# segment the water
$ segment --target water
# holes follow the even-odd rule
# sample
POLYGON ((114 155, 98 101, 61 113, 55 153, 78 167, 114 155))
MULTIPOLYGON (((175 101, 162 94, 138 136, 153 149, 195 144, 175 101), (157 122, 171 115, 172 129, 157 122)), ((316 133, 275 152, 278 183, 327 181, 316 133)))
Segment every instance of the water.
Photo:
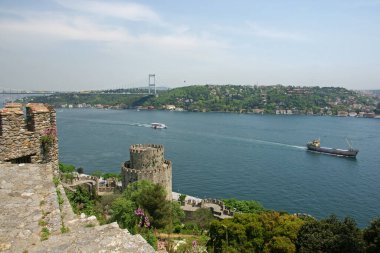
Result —
POLYGON ((105 110, 58 110, 57 114, 60 151, 60 161, 84 168, 87 173, 97 170, 119 173, 122 162, 129 160, 129 145, 139 143, 156 143, 163 144, 165 148, 165 157, 173 162, 173 190, 199 197, 251 199, 258 200, 267 208, 292 212, 304 212, 320 218, 334 213, 341 217, 352 216, 362 228, 375 218, 380 216, 380 155, 380 120, 351 118, 294 116, 246 115, 219 113, 200 113, 178 112, 117 110, 105 110), (307 141, 320 137, 323 146, 336 147, 346 147, 345 138, 349 137, 356 148, 360 150, 357 159, 343 158, 307 152, 304 147, 307 141), (162 122, 169 126, 167 130, 155 130, 150 128, 150 122, 162 122))
POLYGON ((334 213, 341 217, 352 216, 362 228, 367 226, 371 220, 380 216, 380 120, 351 118, 294 116, 248 115, 217 113, 205 113, 117 110, 63 110, 59 109, 57 114, 60 154, 61 162, 73 164, 78 167, 83 167, 87 173, 99 170, 110 172, 120 172, 121 163, 129 159, 129 145, 139 143, 157 143, 165 145, 165 157, 173 162, 173 190, 199 197, 251 199, 258 200, 267 208, 292 212, 304 212, 320 218, 334 213), (320 136, 323 146, 334 147, 346 147, 345 138, 349 137, 353 143, 360 151, 356 160, 306 152, 304 147, 306 142, 320 136), (155 130, 150 128, 150 122, 162 122, 169 126, 167 130, 155 130))

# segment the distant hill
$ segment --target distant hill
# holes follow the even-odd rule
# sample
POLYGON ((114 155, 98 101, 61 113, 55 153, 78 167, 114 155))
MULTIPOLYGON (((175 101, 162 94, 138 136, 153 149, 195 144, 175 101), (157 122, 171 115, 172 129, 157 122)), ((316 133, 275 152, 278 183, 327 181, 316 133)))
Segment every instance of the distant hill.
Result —
POLYGON ((210 111, 233 112, 257 112, 276 113, 276 111, 288 111, 292 113, 325 114, 331 113, 336 115, 338 111, 373 111, 378 103, 378 100, 373 97, 364 95, 354 91, 343 88, 331 87, 310 87, 288 86, 277 85, 275 86, 246 86, 224 85, 201 85, 176 88, 162 93, 157 97, 152 97, 145 102, 144 105, 152 105, 159 109, 165 105, 172 105, 192 111, 210 111))
POLYGON ((220 112, 263 113, 300 114, 329 114, 336 115, 339 111, 348 112, 373 112, 378 105, 379 99, 369 93, 361 92, 335 87, 311 87, 289 86, 275 85, 277 86, 252 86, 230 85, 195 85, 193 86, 181 87, 168 90, 158 90, 157 96, 152 95, 148 96, 141 93, 146 93, 146 88, 138 88, 125 90, 121 89, 117 90, 107 90, 99 92, 95 94, 90 93, 80 94, 76 93, 56 94, 45 97, 40 97, 28 98, 29 101, 49 103, 58 106, 62 104, 72 104, 74 105, 84 103, 91 105, 101 104, 105 105, 116 106, 120 108, 133 108, 139 106, 147 107, 149 106, 158 109, 162 109, 170 105, 190 111, 216 111, 220 112))

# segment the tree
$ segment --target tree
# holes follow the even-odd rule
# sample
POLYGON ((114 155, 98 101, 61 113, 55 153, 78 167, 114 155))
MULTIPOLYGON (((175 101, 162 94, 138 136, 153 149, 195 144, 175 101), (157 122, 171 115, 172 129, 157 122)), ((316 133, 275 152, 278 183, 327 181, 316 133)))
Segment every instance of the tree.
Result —
POLYGON ((93 199, 92 194, 86 186, 77 186, 75 192, 67 191, 67 196, 70 201, 73 208, 76 213, 78 213, 82 212, 88 215, 98 215, 95 210, 94 208, 95 204, 95 200, 93 199))
POLYGON ((180 194, 179 199, 178 197, 178 201, 182 204, 184 204, 185 200, 187 196, 186 194, 180 194))
POLYGON ((296 252, 296 248, 295 246, 289 238, 281 236, 274 236, 269 243, 265 245, 263 252, 266 253, 294 253, 296 252))
POLYGON ((380 218, 377 219, 371 222, 370 226, 364 230, 363 236, 366 246, 366 252, 369 253, 376 253, 380 252, 380 218))
POLYGON ((144 188, 141 193, 136 199, 136 204, 146 211, 149 215, 150 221, 153 227, 158 228, 162 228, 171 222, 171 205, 170 201, 166 201, 166 193, 162 186, 158 184, 154 184, 153 186, 148 188, 144 188))
MULTIPOLYGON (((137 208, 141 208, 149 219, 151 225, 155 228, 162 228, 179 220, 183 216, 183 212, 179 210, 178 206, 172 205, 171 201, 166 200, 166 193, 163 186, 142 180, 129 184, 127 188, 120 197, 123 201, 118 199, 118 205, 111 207, 111 212, 120 213, 126 212, 132 215, 137 208), (125 201, 129 201, 127 205, 125 201)), ((114 219, 119 223, 123 223, 122 219, 118 219, 125 216, 117 215, 114 219)))
POLYGON ((75 166, 71 165, 72 164, 67 164, 59 163, 59 170, 63 173, 71 173, 75 171, 75 166))
POLYGON ((101 170, 97 170, 93 172, 92 171, 91 175, 99 178, 103 176, 103 172, 99 171, 101 170))
POLYGON ((111 216, 110 220, 113 221, 117 221, 117 222, 121 228, 127 228, 132 234, 136 232, 136 225, 137 221, 136 217, 134 213, 135 208, 135 204, 131 201, 124 198, 117 198, 112 202, 111 209, 111 216))
POLYGON ((355 253, 364 252, 364 245, 360 230, 358 229, 354 220, 350 218, 345 218, 342 223, 336 216, 333 215, 318 222, 317 220, 306 222, 298 232, 297 245, 298 251, 302 253, 321 252, 327 252, 336 253, 340 252, 351 253, 355 253))
POLYGON ((212 221, 215 219, 210 209, 202 208, 200 208, 190 214, 189 220, 193 222, 201 229, 201 233, 202 235, 204 230, 208 230, 212 221))
POLYGON ((212 221, 209 232, 210 240, 208 244, 209 247, 216 252, 229 252, 231 247, 237 250, 237 252, 261 252, 264 250, 267 252, 295 252, 296 247, 295 244, 298 232, 304 222, 303 220, 293 215, 269 211, 266 212, 237 214, 231 219, 225 219, 221 221, 212 221))
POLYGON ((230 208, 231 209, 236 209, 236 211, 246 213, 255 213, 266 210, 263 207, 260 202, 252 200, 239 200, 232 198, 230 199, 224 199, 223 201, 226 207, 230 208))

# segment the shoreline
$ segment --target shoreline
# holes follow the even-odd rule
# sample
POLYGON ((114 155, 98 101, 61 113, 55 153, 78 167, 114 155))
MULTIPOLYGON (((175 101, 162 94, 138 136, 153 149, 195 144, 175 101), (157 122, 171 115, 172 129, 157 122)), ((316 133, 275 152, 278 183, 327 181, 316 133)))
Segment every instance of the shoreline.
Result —
POLYGON ((106 110, 104 111, 111 110, 116 110, 116 111, 124 110, 140 112, 150 111, 148 112, 159 111, 163 112, 196 113, 216 113, 235 114, 258 115, 264 116, 265 115, 269 115, 274 116, 272 115, 281 116, 288 116, 290 117, 295 116, 299 116, 322 117, 327 117, 350 118, 357 118, 376 119, 380 119, 380 115, 373 114, 375 115, 371 116, 352 116, 348 115, 346 116, 338 115, 316 114, 304 114, 298 113, 288 114, 266 113, 245 112, 241 112, 227 111, 229 112, 221 111, 190 111, 186 110, 178 111, 174 110, 154 109, 133 109, 111 108, 106 108, 86 107, 82 108, 78 107, 68 108, 55 107, 58 113, 61 110, 106 110))

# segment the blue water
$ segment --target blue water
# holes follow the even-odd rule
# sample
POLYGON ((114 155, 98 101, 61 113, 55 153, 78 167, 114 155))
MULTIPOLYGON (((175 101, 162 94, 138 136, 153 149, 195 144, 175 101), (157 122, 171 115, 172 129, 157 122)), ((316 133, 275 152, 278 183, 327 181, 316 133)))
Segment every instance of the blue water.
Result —
POLYGON ((137 143, 158 143, 164 145, 166 158, 173 161, 173 190, 200 197, 251 199, 260 201, 266 208, 294 212, 304 212, 320 218, 333 213, 341 217, 352 216, 361 227, 367 226, 371 220, 380 216, 380 120, 374 119, 297 116, 253 115, 218 113, 167 112, 159 111, 105 110, 79 109, 77 110, 57 110, 60 156, 60 161, 83 167, 88 174, 96 170, 119 172, 121 163, 129 159, 129 145, 137 143), (355 148, 360 150, 356 160, 307 152, 303 146, 308 140, 321 137, 322 146, 346 148, 345 138, 349 136, 355 148), (150 122, 161 122, 169 125, 167 130, 154 130, 149 127, 150 122))

